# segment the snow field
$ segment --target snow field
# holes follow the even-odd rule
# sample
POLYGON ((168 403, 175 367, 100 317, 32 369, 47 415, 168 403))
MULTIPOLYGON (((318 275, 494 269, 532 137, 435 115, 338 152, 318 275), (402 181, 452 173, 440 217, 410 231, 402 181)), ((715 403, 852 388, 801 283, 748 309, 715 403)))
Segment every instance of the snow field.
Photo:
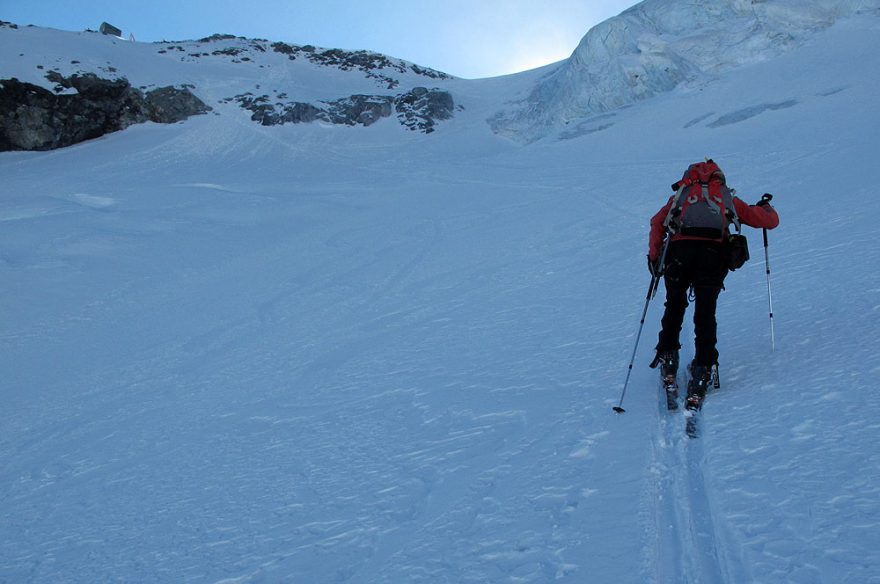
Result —
POLYGON ((478 102, 429 138, 404 134, 391 120, 366 130, 315 126, 263 128, 223 112, 171 127, 143 126, 60 151, 1 155, 0 251, 4 406, 0 419, 0 582, 268 582, 880 582, 876 404, 878 275, 870 171, 876 146, 876 21, 843 22, 795 53, 736 71, 701 89, 671 93, 524 148, 492 137, 481 124, 488 104, 507 97, 503 79, 461 85, 478 102), (752 261, 729 277, 719 307, 722 388, 705 401, 703 439, 686 440, 681 416, 661 412, 655 373, 647 368, 662 306, 662 292, 652 303, 622 416, 611 411, 619 396, 648 282, 644 261, 648 222, 686 163, 713 155, 748 202, 771 190, 783 221, 769 236, 777 347, 771 354, 761 232, 749 231, 752 261))

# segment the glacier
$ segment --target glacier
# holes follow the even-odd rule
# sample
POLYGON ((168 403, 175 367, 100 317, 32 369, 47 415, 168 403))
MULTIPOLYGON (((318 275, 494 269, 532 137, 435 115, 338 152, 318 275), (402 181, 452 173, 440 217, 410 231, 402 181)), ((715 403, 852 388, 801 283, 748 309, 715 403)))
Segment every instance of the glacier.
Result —
POLYGON ((524 142, 533 141, 578 119, 618 109, 683 86, 698 89, 725 72, 775 57, 800 45, 841 18, 859 14, 878 14, 880 2, 853 0, 702 0, 687 2, 676 0, 651 0, 641 3, 591 29, 570 57, 554 68, 523 98, 513 101, 489 120, 496 132, 524 142))

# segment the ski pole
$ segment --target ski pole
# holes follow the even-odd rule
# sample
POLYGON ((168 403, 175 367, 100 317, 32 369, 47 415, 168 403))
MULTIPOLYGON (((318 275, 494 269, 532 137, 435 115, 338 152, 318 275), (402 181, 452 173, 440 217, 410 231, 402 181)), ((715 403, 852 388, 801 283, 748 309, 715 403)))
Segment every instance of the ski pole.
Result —
MULTIPOLYGON (((771 272, 769 263, 768 238, 767 229, 763 227, 763 237, 767 285, 768 293, 769 312, 771 339, 771 348, 775 352, 775 334, 773 317, 774 317, 773 309, 771 281, 770 276, 771 272)), ((758 205, 767 205, 772 199, 772 195, 766 192, 762 197, 758 205)))
POLYGON ((622 407, 623 402, 635 359, 639 342, 642 332, 649 304, 652 297, 654 289, 657 284, 658 276, 654 275, 651 280, 646 297, 645 303, 640 322, 633 352, 629 364, 625 382, 623 388, 618 405, 612 408, 617 413, 623 413, 626 411, 622 407))
POLYGON ((663 274, 666 256, 670 237, 667 237, 659 261, 659 269, 657 273, 653 274, 646 296, 645 304, 643 309, 634 347, 623 388, 618 405, 612 408, 617 413, 624 413, 625 411, 622 406, 632 371, 640 338, 642 333, 650 301, 654 296, 659 286, 659 282, 663 274))

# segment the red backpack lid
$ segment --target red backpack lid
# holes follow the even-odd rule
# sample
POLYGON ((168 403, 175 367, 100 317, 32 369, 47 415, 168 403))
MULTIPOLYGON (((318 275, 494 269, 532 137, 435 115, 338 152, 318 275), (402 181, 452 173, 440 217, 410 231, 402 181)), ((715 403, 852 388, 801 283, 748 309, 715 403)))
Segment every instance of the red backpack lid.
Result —
POLYGON ((719 182, 726 185, 726 178, 718 165, 712 159, 708 159, 704 162, 692 163, 684 173, 682 179, 672 185, 672 189, 676 191, 682 186, 698 183, 702 183, 707 184, 711 182, 719 182))

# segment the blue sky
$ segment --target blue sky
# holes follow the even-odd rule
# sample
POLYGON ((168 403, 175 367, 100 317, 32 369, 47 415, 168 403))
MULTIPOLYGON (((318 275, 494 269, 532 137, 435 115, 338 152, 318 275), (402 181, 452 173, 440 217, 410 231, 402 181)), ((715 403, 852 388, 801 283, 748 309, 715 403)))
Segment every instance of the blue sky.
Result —
POLYGON ((85 0, 77 3, 69 0, 0 0, 0 20, 70 30, 97 29, 103 20, 112 23, 140 41, 185 40, 223 33, 332 48, 373 50, 467 78, 497 76, 536 67, 568 57, 589 28, 637 3, 633 0, 422 0, 374 0, 370 2, 335 0, 284 1, 280 0, 85 0))

